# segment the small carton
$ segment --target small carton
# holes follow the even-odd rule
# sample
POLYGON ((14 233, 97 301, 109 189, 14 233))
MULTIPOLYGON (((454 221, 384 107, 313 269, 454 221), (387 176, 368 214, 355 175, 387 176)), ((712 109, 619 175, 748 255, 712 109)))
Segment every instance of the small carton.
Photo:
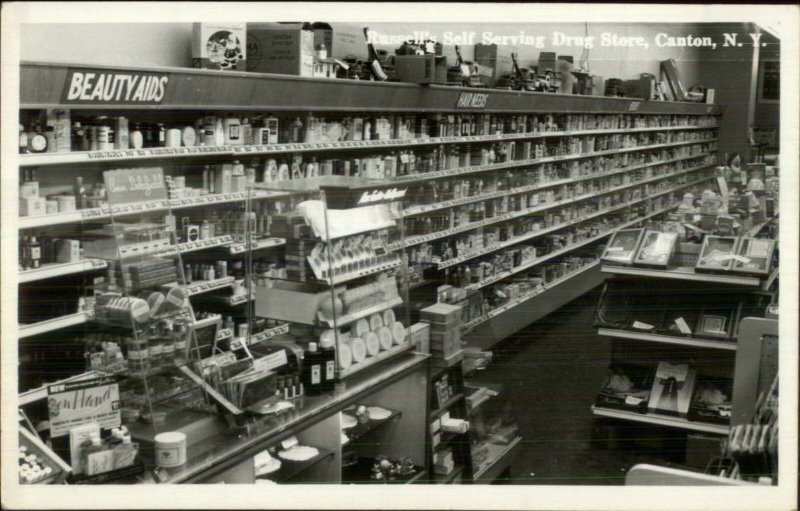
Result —
POLYGON ((309 23, 248 23, 247 36, 248 59, 247 70, 253 72, 283 74, 312 77, 314 73, 314 34, 309 23))
POLYGON ((51 150, 54 152, 69 152, 71 149, 71 134, 70 111, 62 108, 46 109, 46 118, 45 125, 54 127, 55 141, 55 149, 51 150))
POLYGON ((247 23, 193 23, 192 62, 193 67, 197 68, 245 71, 247 64, 246 55, 247 51, 245 46, 247 23))
POLYGON ((322 45, 326 48, 328 57, 335 59, 346 59, 367 60, 368 54, 366 40, 363 31, 363 27, 354 24, 319 22, 315 22, 311 25, 314 35, 314 47, 322 45))

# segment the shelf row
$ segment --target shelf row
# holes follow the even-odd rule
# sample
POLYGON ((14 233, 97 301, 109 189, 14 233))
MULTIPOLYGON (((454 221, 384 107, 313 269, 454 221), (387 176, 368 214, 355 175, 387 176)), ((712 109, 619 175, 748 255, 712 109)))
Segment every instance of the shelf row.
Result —
POLYGON ((700 144, 718 141, 717 137, 708 139, 687 141, 622 148, 599 151, 518 160, 482 165, 474 165, 423 173, 396 177, 385 182, 395 183, 400 186, 417 181, 425 181, 431 179, 486 172, 497 170, 502 170, 525 166, 587 158, 610 155, 621 153, 676 147, 684 145, 700 144))
POLYGON ((731 285, 760 288, 762 290, 767 290, 778 276, 778 268, 774 269, 766 279, 755 277, 696 272, 693 267, 679 267, 671 269, 659 269, 606 265, 602 266, 601 271, 610 274, 651 278, 667 279, 731 285))
MULTIPOLYGON (((601 195, 611 193, 636 186, 656 181, 668 179, 675 176, 689 173, 709 167, 710 165, 706 164, 667 175, 659 176, 625 184, 620 186, 597 192, 534 207, 519 211, 506 213, 482 220, 451 228, 438 232, 410 237, 402 241, 393 243, 388 246, 389 250, 398 250, 404 246, 408 247, 448 237, 489 225, 537 213, 601 195)), ((495 250, 505 245, 494 248, 479 251, 466 255, 457 257, 450 260, 438 263, 440 269, 450 266, 495 250)))
MULTIPOLYGON (((479 283, 472 284, 464 288, 470 291, 476 290, 528 269, 550 259, 564 254, 613 234, 616 230, 624 229, 675 208, 679 204, 674 204, 626 223, 593 238, 571 245, 551 254, 535 259, 506 272, 491 277, 479 283)), ((562 277, 544 286, 507 303, 485 314, 466 323, 463 328, 463 333, 469 332, 485 322, 526 301, 564 281, 600 264, 599 260, 576 271, 562 277)), ((693 185, 708 180, 704 179, 675 188, 678 189, 693 185)), ((649 198, 634 201, 640 202, 649 198)))
POLYGON ((342 151, 357 149, 391 149, 443 144, 495 142, 554 137, 562 137, 647 132, 710 129, 717 129, 718 125, 708 126, 678 126, 612 129, 551 131, 486 135, 454 136, 406 139, 347 141, 311 143, 288 143, 264 145, 212 146, 167 148, 167 147, 101 151, 77 151, 66 153, 20 154, 20 166, 46 166, 97 162, 125 162, 146 159, 180 159, 193 157, 212 156, 280 155, 288 153, 326 151, 342 151))
POLYGON ((724 425, 707 423, 690 421, 682 417, 665 415, 653 413, 639 413, 623 410, 606 408, 597 406, 592 406, 592 410, 593 414, 599 416, 633 421, 662 426, 674 427, 686 430, 725 435, 730 432, 730 427, 724 425))
POLYGON ((691 159, 708 155, 712 152, 667 160, 652 162, 645 164, 616 169, 606 172, 562 179, 499 191, 444 201, 436 203, 405 208, 402 214, 403 217, 407 217, 471 203, 530 192, 538 190, 587 180, 598 179, 622 173, 691 159))
MULTIPOLYGON (((26 229, 109 219, 113 216, 118 216, 165 211, 171 209, 178 209, 216 205, 234 202, 244 202, 248 196, 248 191, 214 194, 185 198, 160 200, 132 203, 110 207, 89 208, 66 212, 19 218, 18 223, 18 229, 26 229)), ((262 190, 251 191, 251 198, 261 199, 283 197, 288 194, 277 192, 270 192, 262 190)))
MULTIPOLYGON (((175 209, 208 206, 234 202, 244 202, 249 193, 245 191, 185 198, 161 200, 127 204, 110 207, 89 208, 74 211, 19 218, 18 229, 25 229, 108 219, 112 216, 119 216, 154 212, 175 209)), ((644 146, 559 156, 511 161, 486 165, 471 166, 400 177, 382 181, 382 183, 396 183, 400 185, 407 184, 415 180, 424 180, 457 175, 513 168, 522 166, 615 154, 623 152, 641 151, 699 143, 711 142, 718 139, 702 140, 644 146)), ((259 199, 285 197, 285 193, 262 190, 252 191, 251 197, 259 199)))
MULTIPOLYGON (((89 258, 78 261, 60 264, 48 264, 38 268, 19 272, 19 283, 26 283, 51 278, 73 274, 105 269, 109 266, 107 260, 96 258, 89 258)), ((234 242, 231 234, 212 238, 197 240, 173 245, 151 253, 143 253, 138 255, 166 256, 184 254, 212 248, 228 248, 231 255, 247 252, 247 245, 243 242, 234 242)), ((285 240, 281 238, 266 238, 253 243, 251 250, 257 250, 280 246, 285 244, 285 240)))
POLYGON ((706 348, 734 351, 737 349, 737 342, 722 341, 689 337, 682 337, 667 335, 616 329, 604 328, 598 328, 598 335, 616 338, 638 340, 642 341, 706 348))
POLYGON ((462 335, 465 335, 487 321, 531 299, 547 290, 564 283, 573 278, 599 265, 599 261, 595 261, 555 280, 519 297, 472 320, 463 325, 462 330, 462 335))
MULTIPOLYGON (((561 224, 513 238, 503 242, 444 261, 437 263, 438 269, 444 269, 474 258, 541 236, 585 221, 641 202, 649 198, 669 193, 669 190, 651 195, 643 199, 639 199, 586 215, 561 224)), ((540 208, 534 208, 530 213, 578 201, 607 193, 612 193, 639 184, 646 184, 659 178, 653 178, 646 180, 628 184, 598 193, 581 196, 540 208)), ((662 178, 670 177, 696 171, 708 166, 704 165, 666 176, 658 176, 662 178)))

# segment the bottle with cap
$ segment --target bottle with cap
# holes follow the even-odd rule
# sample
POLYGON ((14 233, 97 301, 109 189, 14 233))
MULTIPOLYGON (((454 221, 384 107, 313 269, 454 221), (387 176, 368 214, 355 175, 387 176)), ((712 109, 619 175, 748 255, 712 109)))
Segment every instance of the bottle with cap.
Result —
POLYGON ((116 443, 113 448, 113 465, 114 469, 124 468, 130 466, 134 463, 138 453, 138 443, 131 442, 131 435, 121 435, 120 436, 120 442, 116 443))
POLYGON ((310 342, 307 349, 304 354, 303 363, 303 382, 306 395, 319 395, 325 391, 325 382, 324 377, 326 356, 319 351, 316 342, 310 342))
POLYGON ((335 335, 321 336, 319 345, 321 356, 320 358, 323 362, 322 368, 323 372, 323 386, 325 391, 331 391, 334 389, 336 377, 335 364, 336 355, 335 352, 335 345, 334 343, 335 335))

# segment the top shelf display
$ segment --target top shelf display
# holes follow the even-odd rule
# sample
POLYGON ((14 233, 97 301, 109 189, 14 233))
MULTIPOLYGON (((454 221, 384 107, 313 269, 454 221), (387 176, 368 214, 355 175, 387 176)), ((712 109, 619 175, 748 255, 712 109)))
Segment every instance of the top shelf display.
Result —
POLYGON ((713 115, 722 113, 722 106, 691 103, 648 101, 631 98, 620 98, 511 91, 499 89, 481 89, 441 86, 421 86, 413 84, 326 79, 240 72, 226 72, 181 68, 163 68, 91 67, 79 65, 25 62, 21 64, 20 85, 20 107, 34 109, 60 107, 99 109, 249 110, 304 111, 455 112, 459 111, 568 113, 572 112, 713 115), (154 84, 152 94, 128 94, 118 84, 146 80, 154 84), (102 78, 106 82, 117 83, 118 91, 109 88, 109 99, 91 94, 98 86, 87 85, 102 78))

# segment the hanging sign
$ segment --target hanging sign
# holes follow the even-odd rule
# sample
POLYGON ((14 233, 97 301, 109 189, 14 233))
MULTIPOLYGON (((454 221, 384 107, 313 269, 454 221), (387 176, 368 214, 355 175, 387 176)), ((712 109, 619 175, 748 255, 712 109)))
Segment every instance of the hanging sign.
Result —
POLYGON ((48 407, 51 437, 60 437, 68 434, 71 428, 91 422, 97 422, 101 428, 108 429, 118 427, 121 422, 119 394, 119 386, 115 377, 111 376, 74 382, 57 384, 48 387, 48 407))
POLYGON ((107 188, 108 204, 115 205, 137 202, 163 200, 168 198, 168 194, 162 168, 158 167, 148 167, 107 171, 103 173, 104 181, 107 188))
POLYGON ((136 104, 157 105, 162 103, 166 95, 170 74, 164 73, 137 71, 113 71, 85 68, 68 68, 62 95, 62 104, 136 104))

